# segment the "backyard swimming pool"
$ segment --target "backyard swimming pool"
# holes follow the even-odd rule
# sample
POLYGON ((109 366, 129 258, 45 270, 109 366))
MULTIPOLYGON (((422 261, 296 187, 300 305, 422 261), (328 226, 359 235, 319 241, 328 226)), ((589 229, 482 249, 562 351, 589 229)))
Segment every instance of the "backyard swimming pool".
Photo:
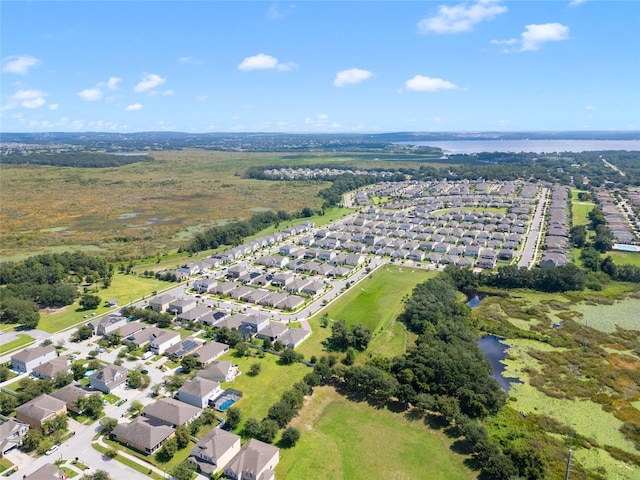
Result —
POLYGON ((233 399, 229 399, 225 401, 218 407, 218 409, 219 411, 224 412, 231 406, 235 403, 235 400, 233 399))

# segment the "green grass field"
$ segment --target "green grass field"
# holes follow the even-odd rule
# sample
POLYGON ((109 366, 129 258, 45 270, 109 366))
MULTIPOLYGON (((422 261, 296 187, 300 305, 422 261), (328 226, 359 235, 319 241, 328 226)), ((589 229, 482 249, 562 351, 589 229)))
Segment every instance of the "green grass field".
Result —
POLYGON ((6 343, 2 342, 0 345, 0 354, 5 354, 22 348, 35 342, 34 338, 26 334, 21 334, 17 334, 18 338, 6 343))
POLYGON ((372 341, 368 351, 388 356, 394 356, 404 352, 407 342, 407 332, 403 325, 396 323, 396 318, 404 308, 403 299, 412 292, 415 285, 437 275, 436 272, 413 268, 385 265, 357 284, 331 304, 318 312, 309 320, 314 334, 297 349, 308 358, 313 355, 319 356, 325 353, 323 343, 331 334, 330 324, 327 328, 320 327, 320 319, 326 312, 331 320, 344 319, 349 326, 360 323, 373 332, 372 341))
POLYGON ((590 222, 588 218, 589 212, 594 208, 594 204, 590 202, 572 202, 572 209, 573 225, 588 225, 590 222))
POLYGON ((459 480, 476 478, 475 473, 467 469, 463 463, 464 457, 452 452, 450 448, 451 441, 439 431, 430 430, 422 421, 409 421, 403 416, 384 409, 376 409, 365 402, 359 403, 352 402, 341 396, 331 387, 318 387, 311 398, 292 422, 301 431, 301 437, 296 446, 290 449, 281 449, 281 459, 276 469, 276 478, 288 480, 351 480, 388 479, 459 480))
POLYGON ((640 253, 633 252, 611 251, 606 253, 609 254, 617 265, 628 264, 638 266, 640 267, 640 253))
POLYGON ((252 357, 237 358, 234 350, 220 357, 220 360, 229 360, 238 365, 242 374, 231 383, 223 383, 222 388, 232 388, 242 392, 244 397, 236 404, 242 413, 243 421, 250 417, 260 420, 265 417, 270 407, 279 400, 281 395, 292 387, 294 383, 301 381, 304 375, 312 371, 310 367, 298 363, 291 365, 280 365, 276 356, 268 353, 264 358, 252 357), (261 372, 256 376, 251 376, 247 374, 253 363, 261 364, 261 372))
POLYGON ((85 311, 79 307, 78 302, 64 308, 42 313, 38 328, 50 333, 61 331, 90 320, 83 317, 93 312, 101 314, 115 309, 111 307, 105 307, 103 302, 116 297, 120 306, 149 295, 154 290, 159 291, 176 285, 173 283, 160 281, 153 278, 144 278, 133 275, 125 275, 115 272, 111 285, 108 289, 102 289, 95 293, 89 292, 101 297, 103 303, 95 310, 85 311))

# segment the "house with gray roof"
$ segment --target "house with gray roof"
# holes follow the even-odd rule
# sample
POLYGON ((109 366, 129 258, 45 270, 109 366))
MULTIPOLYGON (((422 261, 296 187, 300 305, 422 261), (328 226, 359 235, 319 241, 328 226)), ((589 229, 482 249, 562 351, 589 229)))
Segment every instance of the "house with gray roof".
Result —
POLYGON ((124 367, 112 364, 105 367, 89 376, 90 384, 94 389, 107 393, 111 393, 114 389, 126 383, 128 370, 124 367))
POLYGON ((45 363, 57 357, 57 353, 53 345, 48 345, 43 347, 40 346, 31 348, 26 348, 15 354, 11 358, 11 369, 17 372, 22 373, 30 372, 36 367, 45 363))
POLYGON ((227 360, 222 360, 220 361, 214 361, 204 369, 196 371, 196 376, 220 383, 225 382, 232 382, 240 372, 237 366, 232 364, 232 362, 227 360))
POLYGON ((269 322, 267 326, 259 330, 256 335, 257 338, 265 339, 269 339, 273 341, 277 340, 289 330, 283 323, 277 322, 269 322))
POLYGON ((145 406, 142 411, 142 415, 154 421, 173 427, 190 423, 202 413, 202 409, 172 398, 162 398, 154 402, 145 406))
POLYGON ((94 334, 103 336, 107 336, 117 330, 123 326, 127 324, 127 319, 119 313, 106 316, 100 318, 87 324, 93 330, 94 334))
POLYGON ((191 448, 191 456, 188 458, 197 465, 199 471, 204 474, 211 475, 223 470, 226 466, 240 451, 241 447, 240 440, 240 436, 219 428, 215 428, 209 432, 206 436, 197 442, 195 446, 191 448))
POLYGON ((121 423, 116 426, 112 432, 112 437, 122 444, 135 449, 148 455, 152 454, 159 450, 164 442, 175 435, 175 430, 171 427, 143 416, 139 416, 130 423, 121 423))
POLYGON ((193 286, 194 290, 201 294, 204 293, 210 293, 214 290, 218 283, 217 279, 205 277, 194 281, 193 286))
POLYGON ((279 449, 271 445, 255 439, 250 439, 241 449, 238 453, 227 465, 224 469, 224 476, 233 480, 273 480, 275 476, 274 470, 279 461, 279 449))
POLYGON ((148 303, 148 307, 153 310, 157 312, 164 312, 168 309, 171 302, 175 300, 174 296, 167 294, 162 294, 150 299, 148 303))
POLYGON ((165 354, 169 357, 174 360, 180 360, 187 355, 193 355, 197 350, 201 348, 205 341, 192 337, 188 337, 171 346, 165 350, 165 354))
POLYGON ((292 328, 290 329, 286 329, 288 330, 277 339, 287 348, 291 348, 294 349, 310 336, 311 331, 300 328, 292 328))
POLYGON ((140 347, 150 342, 154 335, 159 335, 166 331, 154 326, 146 326, 144 328, 126 336, 123 343, 132 343, 139 347, 140 347))
POLYGON ((211 310, 207 313, 198 319, 201 323, 212 326, 215 325, 222 320, 230 316, 230 313, 224 310, 216 309, 215 310, 211 310))
POLYGON ((202 317, 210 312, 210 308, 206 305, 200 305, 193 308, 183 312, 177 315, 176 319, 182 321, 198 321, 202 317))
POLYGON ((69 384, 52 393, 51 396, 65 402, 68 410, 77 413, 82 413, 83 410, 77 406, 78 399, 86 397, 91 394, 86 390, 77 385, 69 384))
POLYGON ((46 463, 34 472, 27 476, 23 476, 23 480, 65 480, 69 478, 67 473, 56 466, 49 463, 46 463))
POLYGON ((304 299, 296 295, 288 295, 287 297, 277 304, 275 306, 276 308, 284 310, 294 310, 300 306, 304 304, 304 299))
POLYGON ((54 378, 56 374, 63 372, 69 371, 68 356, 62 355, 34 368, 32 371, 32 375, 38 378, 45 379, 50 379, 54 378))
POLYGON ((180 342, 180 335, 178 332, 165 330, 160 330, 160 332, 154 333, 149 337, 150 345, 150 349, 155 355, 162 354, 169 348, 174 345, 180 342))
POLYGON ((192 354, 198 361, 201 365, 206 365, 210 363, 218 358, 225 353, 229 351, 229 346, 223 343, 214 341, 210 341, 202 346, 192 354))
POLYGON ((209 401, 214 399, 222 393, 219 383, 205 378, 196 376, 195 378, 184 383, 182 387, 178 390, 176 398, 181 401, 199 408, 205 408, 209 403, 209 401))
POLYGON ((14 448, 21 446, 23 437, 25 436, 29 429, 29 425, 12 418, 8 418, 0 424, 0 458, 6 455, 6 453, 14 448))
POLYGON ((183 314, 183 313, 196 307, 196 300, 191 297, 181 299, 177 299, 171 302, 167 308, 167 312, 178 315, 183 314))
POLYGON ((15 408, 15 418, 19 421, 27 424, 32 428, 41 428, 46 421, 51 420, 57 416, 66 415, 67 411, 65 402, 47 394, 43 394, 15 408))

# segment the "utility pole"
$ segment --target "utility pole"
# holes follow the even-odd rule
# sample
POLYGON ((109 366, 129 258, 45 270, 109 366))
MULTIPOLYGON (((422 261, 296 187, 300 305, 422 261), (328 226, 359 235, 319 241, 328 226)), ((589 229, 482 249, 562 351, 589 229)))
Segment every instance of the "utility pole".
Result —
POLYGON ((564 480, 568 480, 569 478, 570 471, 571 467, 572 455, 572 451, 573 450, 569 449, 567 458, 566 467, 565 473, 564 480))

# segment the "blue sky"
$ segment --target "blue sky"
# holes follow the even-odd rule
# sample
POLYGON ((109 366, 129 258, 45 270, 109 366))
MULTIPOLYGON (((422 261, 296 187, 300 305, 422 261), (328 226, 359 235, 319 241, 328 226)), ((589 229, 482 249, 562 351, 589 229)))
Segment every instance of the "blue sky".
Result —
POLYGON ((155 1, 5 1, 1 2, 1 132, 59 131, 312 132, 342 132, 536 130, 640 130, 640 1, 565 0, 527 1, 475 0, 471 1, 320 1, 277 2, 155 1))

